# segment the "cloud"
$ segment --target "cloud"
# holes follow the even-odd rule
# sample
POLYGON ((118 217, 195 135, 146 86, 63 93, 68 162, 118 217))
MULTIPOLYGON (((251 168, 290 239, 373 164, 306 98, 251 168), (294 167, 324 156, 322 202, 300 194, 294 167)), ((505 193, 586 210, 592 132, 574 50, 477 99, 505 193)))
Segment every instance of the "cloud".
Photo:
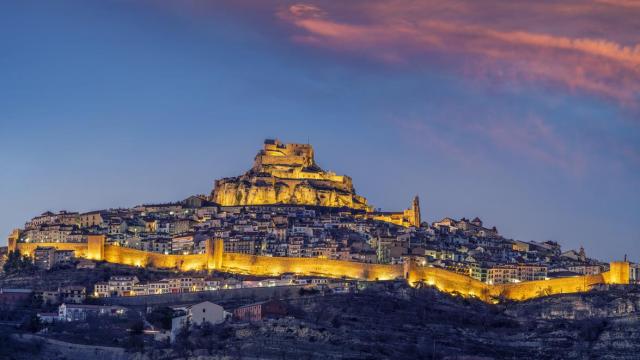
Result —
POLYGON ((516 159, 578 175, 619 164, 619 168, 637 174, 640 149, 637 141, 640 107, 640 3, 636 0, 482 0, 361 0, 341 1, 319 0, 240 0, 213 2, 190 0, 175 2, 166 0, 170 6, 188 10, 191 15, 206 19, 219 12, 222 3, 245 21, 255 25, 261 34, 301 46, 323 49, 337 58, 370 59, 417 76, 425 69, 459 76, 482 84, 483 89, 499 88, 495 93, 508 96, 493 100, 490 90, 486 91, 488 104, 479 105, 471 99, 461 108, 459 99, 451 98, 438 105, 441 119, 418 115, 412 110, 398 110, 396 117, 411 119, 393 121, 402 133, 418 147, 425 147, 465 164, 489 163, 498 158, 505 160, 516 159), (521 87, 552 90, 557 94, 572 93, 591 96, 555 102, 551 91, 544 102, 526 105, 526 96, 519 107, 509 104, 521 94, 521 87), (579 107, 585 104, 592 110, 594 97, 622 107, 600 107, 603 111, 583 115, 579 107), (515 93, 510 93, 511 85, 516 85, 515 93))
POLYGON ((573 176, 581 176, 586 172, 587 160, 584 154, 564 137, 548 122, 537 116, 530 115, 520 119, 505 118, 498 116, 488 116, 480 120, 469 117, 450 116, 446 120, 437 118, 412 120, 396 119, 393 122, 407 139, 433 153, 453 159, 466 166, 484 166, 499 159, 506 162, 510 159, 520 162, 533 162, 551 169, 556 169, 573 176))
POLYGON ((294 27, 293 40, 299 43, 372 58, 388 63, 408 65, 441 65, 449 70, 498 82, 522 84, 540 83, 572 91, 587 92, 634 108, 640 101, 640 24, 640 7, 635 6, 636 2, 620 0, 537 2, 516 1, 507 3, 495 0, 479 2, 469 0, 444 3, 429 0, 383 1, 373 0, 364 2, 349 2, 337 6, 332 3, 300 3, 286 6, 278 11, 279 18, 294 27))

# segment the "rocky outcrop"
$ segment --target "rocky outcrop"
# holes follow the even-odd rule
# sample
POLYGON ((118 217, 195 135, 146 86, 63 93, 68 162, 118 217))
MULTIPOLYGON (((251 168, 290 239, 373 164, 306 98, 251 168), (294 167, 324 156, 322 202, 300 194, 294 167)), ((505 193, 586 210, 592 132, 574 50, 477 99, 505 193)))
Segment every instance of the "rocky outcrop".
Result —
POLYGON ((211 196, 211 200, 223 206, 283 204, 310 205, 332 207, 346 207, 371 211, 366 199, 356 194, 350 177, 323 170, 315 163, 312 145, 304 144, 284 144, 276 140, 266 140, 263 149, 256 155, 253 167, 244 175, 216 180, 211 196))

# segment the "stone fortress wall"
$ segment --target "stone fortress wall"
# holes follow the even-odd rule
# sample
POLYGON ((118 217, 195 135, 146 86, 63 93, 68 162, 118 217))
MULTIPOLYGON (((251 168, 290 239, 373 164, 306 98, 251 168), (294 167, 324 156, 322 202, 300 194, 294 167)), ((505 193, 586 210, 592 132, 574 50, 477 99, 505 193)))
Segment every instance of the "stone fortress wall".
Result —
POLYGON ((196 270, 217 270, 244 274, 274 276, 286 273, 295 273, 303 275, 366 280, 371 281, 404 278, 413 286, 420 283, 433 286, 445 292, 477 297, 485 301, 494 301, 498 299, 524 300, 553 294, 583 292, 602 284, 629 284, 629 262, 612 262, 609 271, 602 274, 517 283, 492 285, 486 284, 464 275, 433 267, 418 267, 411 260, 403 265, 370 264, 354 262, 313 258, 270 257, 233 253, 224 253, 222 239, 207 240, 206 252, 202 254, 180 255, 168 255, 105 244, 105 237, 101 235, 89 236, 88 243, 22 243, 17 241, 17 237, 9 236, 9 251, 19 250, 30 257, 38 246, 51 246, 59 249, 75 251, 76 256, 134 266, 178 269, 183 271, 196 270))
POLYGON ((256 157, 255 162, 256 166, 269 165, 295 165, 305 167, 310 166, 314 164, 314 156, 313 147, 309 144, 298 144, 292 143, 286 144, 282 143, 278 140, 265 140, 263 151, 260 151, 256 157))

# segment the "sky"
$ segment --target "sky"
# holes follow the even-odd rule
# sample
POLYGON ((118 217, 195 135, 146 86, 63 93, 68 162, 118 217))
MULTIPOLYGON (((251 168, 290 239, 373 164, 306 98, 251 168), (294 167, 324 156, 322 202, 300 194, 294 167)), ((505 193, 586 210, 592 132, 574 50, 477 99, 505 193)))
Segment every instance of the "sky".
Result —
POLYGON ((391 211, 407 208, 413 196, 420 195, 423 218, 432 223, 445 217, 479 217, 506 237, 529 241, 557 240, 566 250, 584 247, 588 255, 604 261, 624 258, 640 262, 640 2, 636 0, 475 1, 471 0, 436 1, 428 0, 280 1, 271 0, 199 1, 22 0, 0 2, 0 244, 6 243, 6 235, 30 218, 48 210, 84 211, 180 200, 194 194, 209 194, 216 178, 239 175, 247 170, 265 138, 313 144, 320 166, 352 177, 357 191, 376 207, 391 211))

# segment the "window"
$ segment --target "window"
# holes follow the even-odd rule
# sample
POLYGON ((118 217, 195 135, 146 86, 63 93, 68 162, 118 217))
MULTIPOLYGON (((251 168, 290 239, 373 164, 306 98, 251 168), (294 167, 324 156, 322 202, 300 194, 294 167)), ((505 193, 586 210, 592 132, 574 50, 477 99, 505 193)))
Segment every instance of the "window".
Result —
POLYGON ((204 307, 202 310, 203 313, 207 311, 206 310, 204 307))

